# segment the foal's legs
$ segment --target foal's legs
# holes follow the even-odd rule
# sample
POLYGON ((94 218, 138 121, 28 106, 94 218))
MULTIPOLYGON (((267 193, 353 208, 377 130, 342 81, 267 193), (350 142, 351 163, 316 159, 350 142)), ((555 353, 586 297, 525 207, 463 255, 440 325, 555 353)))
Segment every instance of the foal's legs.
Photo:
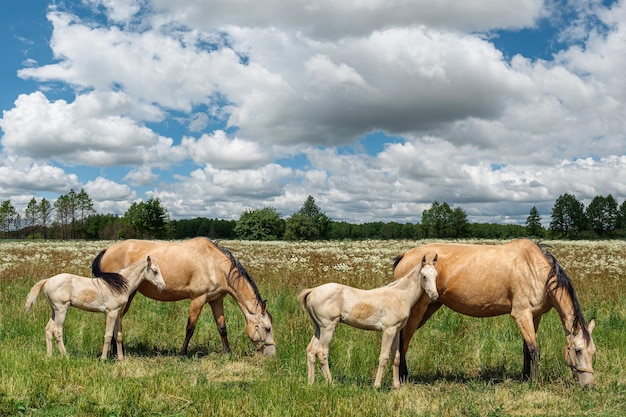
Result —
MULTIPOLYGON (((136 289, 130 294, 126 303, 120 315, 120 325, 119 332, 122 333, 121 326, 122 326, 121 319, 128 311, 131 303, 137 293, 136 289)), ((120 351, 124 354, 123 350, 123 345, 121 341, 117 342, 117 338, 114 332, 112 342, 111 349, 111 355, 117 355, 117 352, 120 351)))
POLYGON ((46 345, 47 355, 49 357, 51 357, 53 352, 53 348, 52 341, 54 336, 55 326, 53 318, 51 317, 48 322, 45 328, 46 345))
POLYGON ((218 299, 210 302, 209 301, 216 324, 219 334, 220 334, 223 347, 223 353, 230 353, 230 348, 227 336, 227 331, 225 318, 224 313, 223 297, 218 299))
POLYGON ((314 366, 316 356, 319 361, 321 366, 323 375, 328 382, 332 382, 332 376, 329 367, 328 359, 329 355, 329 346, 332 340, 334 332, 339 322, 339 317, 329 322, 320 324, 314 321, 315 327, 315 334, 312 338, 307 348, 307 363, 308 379, 309 383, 313 383, 315 376, 314 366))
MULTIPOLYGON (((107 359, 109 349, 111 345, 111 341, 113 336, 116 323, 120 313, 119 309, 114 310, 106 312, 106 327, 105 331, 103 348, 102 349, 101 360, 107 359)), ((118 352, 118 357, 123 359, 123 352, 118 352)))
MULTIPOLYGON (((316 354, 318 347, 319 340, 318 336, 314 335, 311 340, 306 350, 307 356, 307 367, 308 383, 310 384, 314 383, 315 377, 315 370, 316 354)), ((316 331, 316 335, 320 332, 316 331)))
POLYGON ((124 354, 122 344, 122 314, 118 314, 118 316, 115 322, 114 329, 114 338, 116 342, 117 350, 117 356, 118 360, 124 360, 124 354))
MULTIPOLYGON (((382 334, 381 351, 379 357, 379 364, 374 384, 375 389, 376 388, 380 387, 383 375, 391 352, 394 352, 394 365, 396 361, 395 354, 397 350, 399 338, 399 331, 396 326, 382 330, 382 334)), ((394 366, 394 387, 397 388, 400 386, 399 377, 398 375, 397 383, 395 377, 397 373, 394 366)))
POLYGON ((52 356, 52 336, 56 339, 58 350, 65 356, 67 356, 67 352, 63 340, 63 327, 69 305, 69 301, 67 304, 54 305, 50 303, 52 310, 52 315, 46 327, 47 350, 48 356, 52 356))
POLYGON ((391 353, 393 356, 393 382, 394 388, 399 388, 401 384, 400 381, 399 369, 400 361, 400 353, 399 348, 400 334, 400 330, 398 330, 395 335, 391 349, 391 353))

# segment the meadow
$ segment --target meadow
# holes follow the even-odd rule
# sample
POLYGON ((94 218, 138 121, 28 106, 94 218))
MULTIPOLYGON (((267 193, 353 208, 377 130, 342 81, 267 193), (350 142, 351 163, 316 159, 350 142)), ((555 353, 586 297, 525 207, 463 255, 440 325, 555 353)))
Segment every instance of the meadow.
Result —
POLYGON ((415 335, 408 353, 409 381, 398 390, 391 389, 391 369, 386 372, 381 390, 372 388, 380 346, 380 333, 361 331, 340 324, 330 349, 330 367, 336 382, 325 384, 318 366, 316 384, 307 385, 305 351, 314 328, 295 298, 301 289, 332 281, 363 288, 382 286, 392 280, 392 259, 403 251, 428 241, 317 242, 304 243, 223 241, 253 277, 272 314, 277 350, 276 357, 265 357, 256 352, 245 334, 245 318, 232 298, 225 298, 226 317, 232 353, 225 356, 209 307, 204 308, 186 358, 176 355, 184 337, 189 301, 162 303, 138 295, 124 319, 124 342, 128 357, 123 361, 99 361, 104 331, 104 315, 70 309, 64 328, 69 358, 46 356, 44 328, 51 311, 42 293, 30 313, 22 312, 28 290, 38 280, 64 271, 90 277, 90 264, 97 252, 111 242, 0 241, 0 416, 314 416, 578 416, 623 416, 626 398, 626 241, 546 241, 572 280, 587 320, 596 316, 597 325, 593 335, 597 350, 595 362, 596 388, 591 391, 579 389, 563 359, 564 333, 555 310, 544 316, 538 334, 541 357, 537 384, 522 381, 522 339, 510 316, 485 319, 469 318, 443 308, 415 335))

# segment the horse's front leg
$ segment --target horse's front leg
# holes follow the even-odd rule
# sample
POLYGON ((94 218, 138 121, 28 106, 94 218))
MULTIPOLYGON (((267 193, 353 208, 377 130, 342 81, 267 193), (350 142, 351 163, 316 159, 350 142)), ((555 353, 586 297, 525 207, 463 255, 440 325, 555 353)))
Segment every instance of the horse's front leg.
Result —
POLYGON ((122 314, 119 313, 114 325, 114 334, 116 342, 117 350, 117 359, 121 361, 124 359, 124 354, 122 340, 123 340, 122 335, 122 314))
POLYGON ((104 340, 101 357, 99 358, 102 360, 107 360, 109 350, 111 345, 111 341, 114 333, 115 324, 120 313, 118 309, 114 310, 106 312, 106 322, 105 329, 104 340))
POLYGON ((218 331, 220 335, 223 347, 223 353, 226 354, 231 352, 227 336, 227 330, 225 318, 224 313, 224 307, 223 302, 224 298, 223 297, 216 300, 209 302, 215 321, 218 331))
MULTIPOLYGON (((524 363, 523 374, 523 378, 526 379, 535 380, 537 376, 538 368, 539 355, 539 351, 538 346, 534 353, 531 352, 525 340, 524 339, 523 345, 524 363)), ((536 335, 540 322, 542 316, 537 316, 533 318, 534 329, 535 335, 536 335)))
MULTIPOLYGON (((375 388, 379 388, 381 384, 384 373, 393 344, 395 339, 399 333, 399 332, 396 326, 382 330, 382 336, 381 349, 379 357, 379 363, 374 385, 375 388)), ((399 377, 398 380, 398 387, 399 385, 399 377)), ((395 380, 394 383, 395 386, 395 380)))
POLYGON ((531 312, 528 309, 523 311, 512 311, 511 316, 513 317, 521 332, 524 340, 524 371, 523 378, 526 379, 530 378, 533 383, 537 381, 538 364, 540 355, 538 346, 536 341, 535 322, 531 312))
POLYGON ((180 355, 187 355, 189 342, 195 331, 196 324, 203 307, 207 300, 206 294, 192 299, 191 300, 189 311, 188 322, 186 328, 186 333, 184 341, 182 346, 179 352, 180 355))
MULTIPOLYGON (((123 350, 123 345, 121 341, 118 343, 115 333, 113 336, 111 348, 111 354, 119 356, 118 351, 122 352, 122 357, 124 353, 123 350)), ((131 303, 135 296, 137 292, 136 290, 130 294, 122 312, 121 311, 120 317, 122 317, 128 312, 131 303)), ((121 327, 120 328, 121 333, 121 327)))
POLYGON ((401 330, 397 331, 392 344, 391 349, 391 353, 393 356, 393 384, 394 388, 399 388, 401 385, 399 370, 400 360, 400 356, 399 345, 401 330))
POLYGON ((399 349, 400 353, 400 362, 399 369, 401 382, 405 382, 408 377, 408 369, 406 361, 406 353, 408 350, 409 344, 416 330, 420 328, 442 305, 439 303, 431 303, 428 295, 424 292, 418 301, 414 305, 411 310, 407 323, 400 333, 399 349))

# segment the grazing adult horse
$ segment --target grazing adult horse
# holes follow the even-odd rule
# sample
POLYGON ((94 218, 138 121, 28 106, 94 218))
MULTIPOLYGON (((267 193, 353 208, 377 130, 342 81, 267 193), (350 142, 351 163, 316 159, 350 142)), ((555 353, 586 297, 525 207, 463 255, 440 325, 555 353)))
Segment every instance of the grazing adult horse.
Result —
POLYGON ((326 381, 332 382, 328 361, 329 346, 336 328, 340 321, 360 329, 382 331, 382 339, 378 370, 373 387, 379 387, 389 356, 393 354, 393 384, 396 388, 400 386, 399 369, 399 343, 400 331, 406 323, 412 306, 421 295, 423 288, 431 299, 436 300, 438 295, 436 286, 437 272, 435 265, 437 261, 437 254, 431 262, 427 262, 425 255, 420 265, 412 268, 402 277, 386 286, 369 290, 363 290, 336 283, 327 283, 311 289, 305 289, 299 295, 299 301, 304 310, 308 312, 315 326, 315 332, 307 348, 307 367, 309 383, 313 383, 315 378, 315 363, 318 358, 326 381))
MULTIPOLYGON (((47 279, 41 280, 33 286, 27 297, 25 308, 26 312, 33 306, 42 287, 52 310, 51 316, 45 328, 47 351, 48 356, 52 356, 52 338, 56 338, 58 349, 63 355, 68 356, 63 340, 63 326, 69 306, 73 306, 86 311, 106 313, 106 327, 101 357, 103 360, 107 358, 112 338, 115 331, 118 350, 118 360, 123 360, 121 327, 122 313, 129 300, 129 294, 135 291, 142 281, 150 282, 160 291, 166 286, 156 260, 148 256, 115 273, 107 273, 98 278, 88 278, 66 273, 59 274, 47 279)), ((100 260, 106 251, 102 250, 95 260, 100 260)))
POLYGON ((555 257, 541 246, 528 239, 519 239, 502 245, 482 245, 434 243, 410 249, 395 259, 395 276, 401 276, 417 264, 425 253, 437 252, 439 256, 437 285, 439 294, 438 302, 432 304, 424 296, 414 306, 407 324, 402 333, 401 360, 401 372, 404 379, 407 375, 405 355, 414 332, 424 324, 443 304, 461 314, 477 317, 489 317, 506 314, 510 314, 521 331, 524 341, 524 376, 536 382, 539 355, 536 334, 542 315, 555 308, 560 317, 566 337, 565 360, 581 387, 592 388, 594 383, 592 363, 596 350, 592 337, 595 321, 591 320, 587 326, 572 284, 555 257))
POLYGON ((101 262, 93 262, 92 270, 93 276, 100 276, 102 271, 117 270, 150 253, 159 258, 162 263, 162 272, 166 285, 165 291, 158 291, 154 286, 142 282, 137 291, 150 298, 161 301, 177 301, 185 299, 191 299, 185 338, 180 351, 181 356, 187 354, 189 342, 194 332, 198 318, 204 305, 209 302, 222 342, 224 354, 230 351, 224 314, 223 300, 226 295, 231 295, 241 309, 247 322, 246 331, 248 336, 258 350, 267 355, 275 355, 275 346, 272 325, 272 318, 267 309, 267 302, 263 300, 254 282, 242 265, 227 249, 218 246, 206 238, 194 238, 189 240, 173 242, 142 240, 126 240, 111 244, 101 262))

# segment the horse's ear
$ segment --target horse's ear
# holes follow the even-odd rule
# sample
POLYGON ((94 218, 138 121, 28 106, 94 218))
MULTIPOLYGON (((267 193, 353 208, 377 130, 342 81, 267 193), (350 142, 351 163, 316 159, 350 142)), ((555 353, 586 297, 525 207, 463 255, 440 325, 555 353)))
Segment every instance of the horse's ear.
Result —
POLYGON ((261 305, 262 310, 262 314, 265 314, 267 311, 267 300, 263 300, 262 304, 261 305))
POLYGON ((592 318, 588 324, 588 332, 591 334, 593 331, 595 327, 596 323, 595 318, 592 318))
POLYGON ((426 262, 426 257, 424 254, 422 261, 421 262, 423 266, 426 262))
POLYGON ((147 257, 147 267, 150 268, 151 264, 151 258, 149 254, 147 257))
POLYGON ((432 263, 434 266, 437 262, 438 258, 438 254, 435 254, 434 258, 433 259, 432 263))

